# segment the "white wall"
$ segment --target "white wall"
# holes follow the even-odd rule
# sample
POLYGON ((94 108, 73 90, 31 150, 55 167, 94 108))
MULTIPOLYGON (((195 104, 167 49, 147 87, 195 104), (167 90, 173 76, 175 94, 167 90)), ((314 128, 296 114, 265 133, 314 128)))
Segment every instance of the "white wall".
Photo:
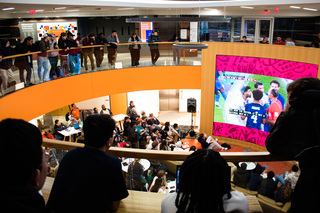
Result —
POLYGON ((196 99, 197 107, 197 112, 201 111, 200 110, 201 96, 201 90, 199 89, 180 89, 179 92, 179 112, 187 112, 187 99, 190 98, 194 98, 196 99))
POLYGON ((102 97, 91 99, 84 101, 76 103, 75 103, 79 109, 94 109, 92 108, 97 107, 99 110, 100 112, 101 108, 102 103, 103 104, 108 108, 110 109, 110 97, 108 96, 102 96, 102 97))
POLYGON ((131 92, 127 93, 127 95, 128 107, 131 100, 134 101, 138 114, 142 113, 141 112, 141 111, 145 111, 148 116, 149 113, 153 113, 155 115, 153 116, 158 116, 159 112, 159 90, 147 90, 145 91, 141 91, 131 92))

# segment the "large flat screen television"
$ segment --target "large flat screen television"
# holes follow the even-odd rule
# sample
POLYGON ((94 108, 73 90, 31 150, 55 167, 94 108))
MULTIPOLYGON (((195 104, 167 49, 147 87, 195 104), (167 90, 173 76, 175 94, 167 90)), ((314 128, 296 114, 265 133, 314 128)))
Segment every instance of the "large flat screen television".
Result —
POLYGON ((263 58, 239 56, 221 55, 217 55, 216 62, 215 96, 214 99, 214 112, 213 135, 232 138, 246 141, 265 146, 265 140, 273 126, 277 118, 283 110, 287 102, 287 95, 286 88, 293 80, 303 77, 317 77, 318 65, 304 63, 291 61, 263 58))

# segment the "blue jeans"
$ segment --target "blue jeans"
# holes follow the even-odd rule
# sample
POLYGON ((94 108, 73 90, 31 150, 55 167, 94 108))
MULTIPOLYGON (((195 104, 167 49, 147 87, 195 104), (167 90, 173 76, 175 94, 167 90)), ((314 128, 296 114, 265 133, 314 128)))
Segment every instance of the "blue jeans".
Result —
POLYGON ((69 55, 69 67, 70 71, 69 71, 71 75, 72 75, 80 74, 80 62, 79 55, 81 54, 76 54, 78 55, 69 55))
POLYGON ((48 63, 49 65, 49 61, 48 59, 44 57, 39 57, 39 55, 37 59, 38 65, 38 74, 39 80, 40 82, 49 81, 49 68, 48 63), (42 69, 43 67, 43 71, 42 69))
POLYGON ((284 180, 287 173, 286 171, 283 175, 284 176, 280 175, 276 175, 275 178, 276 185, 277 184, 280 182, 282 186, 285 185, 285 180, 284 180))

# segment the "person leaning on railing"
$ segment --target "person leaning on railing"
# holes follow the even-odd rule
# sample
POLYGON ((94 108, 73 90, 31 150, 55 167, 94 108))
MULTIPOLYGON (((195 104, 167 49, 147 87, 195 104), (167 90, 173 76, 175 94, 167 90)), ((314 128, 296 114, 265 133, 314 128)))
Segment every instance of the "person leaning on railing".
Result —
POLYGON ((76 148, 68 152, 64 157, 60 165, 55 179, 53 185, 47 205, 47 210, 53 212, 98 212, 115 211, 119 208, 120 201, 128 196, 128 193, 122 173, 121 162, 117 157, 105 154, 112 144, 114 136, 115 122, 110 115, 90 115, 84 122, 83 130, 85 139, 84 142, 85 146, 76 148))
POLYGON ((40 132, 37 127, 25 121, 16 119, 7 119, 0 122, 0 130, 1 140, 0 157, 2 173, 0 177, 1 190, 0 191, 0 206, 3 212, 44 212, 45 202, 43 198, 39 193, 45 182, 48 169, 47 164, 42 146, 42 137, 40 132))
MULTIPOLYGON (((84 58, 84 64, 86 71, 88 71, 87 58, 88 56, 91 64, 91 69, 94 70, 95 68, 95 66, 93 56, 92 48, 83 48, 82 50, 84 58)), ((94 33, 90 33, 82 40, 83 46, 89 46, 96 45, 95 37, 94 33)))
POLYGON ((295 191, 292 200, 292 212, 319 212, 320 188, 319 180, 320 174, 320 126, 319 122, 320 118, 320 80, 316 78, 301 78, 294 81, 288 86, 287 91, 288 96, 287 99, 289 103, 287 103, 284 110, 280 115, 265 142, 267 150, 272 154, 278 155, 290 159, 294 159, 298 161, 301 170, 301 174, 295 188, 295 191))
MULTIPOLYGON (((2 82, 3 90, 5 90, 9 87, 13 86, 17 83, 13 80, 13 73, 11 68, 12 66, 12 58, 8 58, 10 59, 3 59, 0 63, 0 75, 2 79, 2 82)), ((3 55, 4 57, 7 56, 14 55, 15 53, 14 49, 10 46, 10 44, 9 40, 4 40, 1 42, 1 46, 0 51, 3 55)))

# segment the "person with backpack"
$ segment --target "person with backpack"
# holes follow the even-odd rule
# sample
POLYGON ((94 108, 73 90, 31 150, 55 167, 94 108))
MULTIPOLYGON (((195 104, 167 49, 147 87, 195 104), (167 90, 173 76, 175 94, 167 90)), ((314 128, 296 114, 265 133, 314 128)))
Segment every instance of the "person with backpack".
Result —
POLYGON ((36 42, 36 45, 41 53, 38 53, 37 57, 38 67, 38 72, 39 82, 41 83, 49 80, 49 72, 48 74, 49 69, 48 65, 49 63, 47 50, 49 50, 50 49, 49 40, 51 40, 52 35, 46 33, 42 36, 44 37, 38 42, 36 42), (43 72, 42 70, 43 67, 43 72))

